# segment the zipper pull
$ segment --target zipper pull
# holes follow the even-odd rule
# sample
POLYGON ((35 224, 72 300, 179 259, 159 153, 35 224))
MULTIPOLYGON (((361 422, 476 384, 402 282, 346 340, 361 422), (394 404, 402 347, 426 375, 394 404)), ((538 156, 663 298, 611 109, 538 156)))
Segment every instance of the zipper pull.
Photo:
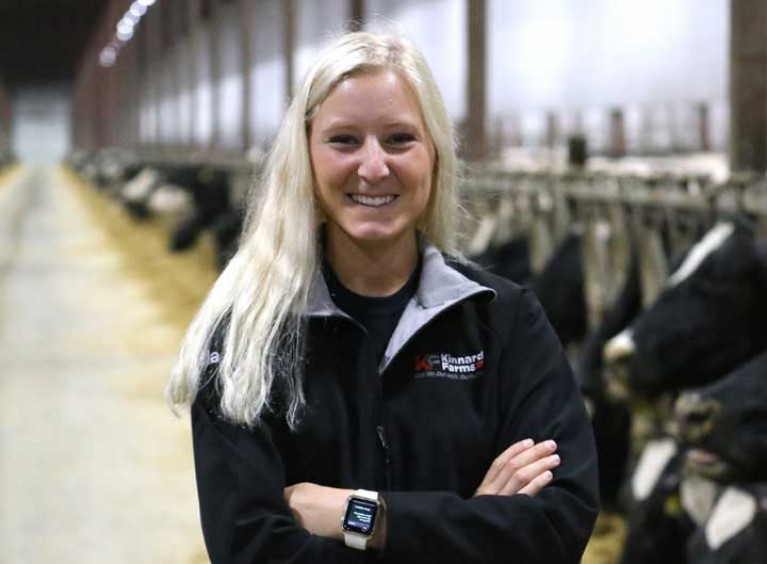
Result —
POLYGON ((383 425, 378 425, 377 427, 377 431, 378 437, 382 447, 386 451, 388 456, 388 449, 389 447, 386 438, 383 425))

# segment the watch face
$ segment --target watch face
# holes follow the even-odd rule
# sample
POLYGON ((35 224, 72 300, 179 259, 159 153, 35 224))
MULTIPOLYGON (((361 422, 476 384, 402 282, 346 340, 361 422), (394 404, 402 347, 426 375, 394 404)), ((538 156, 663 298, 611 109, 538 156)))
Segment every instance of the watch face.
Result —
POLYGON ((367 536, 372 535, 378 509, 378 503, 373 501, 357 497, 352 497, 349 501, 343 523, 343 530, 367 536))

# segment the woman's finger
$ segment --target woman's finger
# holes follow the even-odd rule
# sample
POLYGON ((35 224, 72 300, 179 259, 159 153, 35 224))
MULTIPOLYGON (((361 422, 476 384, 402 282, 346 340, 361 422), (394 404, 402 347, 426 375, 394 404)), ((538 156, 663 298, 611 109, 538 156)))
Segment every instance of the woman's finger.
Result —
MULTIPOLYGON (((492 494, 503 494, 508 484, 519 470, 547 457, 553 453, 556 448, 556 443, 553 441, 544 441, 536 445, 521 452, 505 461, 503 467, 486 483, 486 489, 492 494)), ((523 487, 528 482, 519 480, 519 488, 523 487)))
POLYGON ((547 485, 551 482, 553 475, 551 471, 548 470, 537 476, 524 487, 520 489, 517 493, 532 496, 536 495, 547 485))
MULTIPOLYGON (((496 458, 474 495, 500 495, 509 490, 509 484, 513 479, 514 475, 521 469, 543 459, 555 451, 557 446, 555 441, 544 441, 535 445, 528 439, 514 444, 496 458)), ((520 477, 512 485, 516 484, 517 489, 525 486, 529 480, 520 477)))
POLYGON ((540 475, 557 467, 560 463, 560 457, 555 454, 536 461, 516 470, 513 474, 509 476, 507 483, 503 485, 499 492, 500 495, 512 495, 518 493, 540 475))
POLYGON ((528 449, 533 447, 534 443, 532 439, 524 439, 513 444, 496 457, 485 476, 477 492, 487 487, 496 480, 499 474, 511 459, 528 449))

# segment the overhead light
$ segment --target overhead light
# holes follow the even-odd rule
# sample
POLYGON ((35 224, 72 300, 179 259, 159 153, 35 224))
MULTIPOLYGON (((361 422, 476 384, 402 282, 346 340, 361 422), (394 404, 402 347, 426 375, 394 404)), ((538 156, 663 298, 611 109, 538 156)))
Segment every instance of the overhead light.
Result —
POLYGON ((130 34, 132 35, 135 23, 130 20, 123 18, 118 22, 117 26, 118 37, 120 33, 125 34, 130 34))
POLYGON ((117 55, 116 51, 112 47, 107 47, 101 51, 99 58, 100 64, 104 67, 110 67, 114 65, 116 61, 117 55))
POLYGON ((152 6, 155 2, 157 0, 138 0, 139 3, 146 7, 152 6))
POLYGON ((141 17, 134 14, 130 11, 123 16, 122 20, 130 22, 133 26, 137 25, 141 18, 141 17))
POLYGON ((129 12, 135 16, 140 18, 146 13, 147 9, 146 5, 138 1, 134 1, 130 7, 129 12))
POLYGON ((125 42, 129 41, 133 36, 133 29, 132 27, 128 30, 120 30, 119 28, 116 34, 117 38, 122 41, 125 42))

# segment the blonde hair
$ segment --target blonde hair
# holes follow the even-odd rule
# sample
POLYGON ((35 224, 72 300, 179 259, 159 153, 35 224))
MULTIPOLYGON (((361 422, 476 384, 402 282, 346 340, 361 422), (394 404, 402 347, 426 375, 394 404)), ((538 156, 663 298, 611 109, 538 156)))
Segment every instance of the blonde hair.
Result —
POLYGON ((319 55, 290 104, 266 162, 265 171, 258 185, 260 199, 251 198, 246 223, 239 249, 212 288, 185 335, 179 356, 166 389, 166 399, 174 410, 190 406, 202 384, 201 377, 207 367, 211 336, 225 318, 227 326, 216 376, 222 415, 232 422, 253 427, 270 404, 275 382, 285 391, 285 417, 294 429, 303 406, 302 370, 307 302, 310 285, 318 274, 321 252, 318 240, 319 213, 315 201, 307 130, 320 105, 339 83, 353 75, 391 68, 407 83, 418 102, 436 153, 435 173, 429 202, 417 228, 444 253, 459 255, 456 243, 459 205, 456 186, 458 169, 453 133, 439 89, 420 51, 402 38, 357 31, 343 36, 319 55))

